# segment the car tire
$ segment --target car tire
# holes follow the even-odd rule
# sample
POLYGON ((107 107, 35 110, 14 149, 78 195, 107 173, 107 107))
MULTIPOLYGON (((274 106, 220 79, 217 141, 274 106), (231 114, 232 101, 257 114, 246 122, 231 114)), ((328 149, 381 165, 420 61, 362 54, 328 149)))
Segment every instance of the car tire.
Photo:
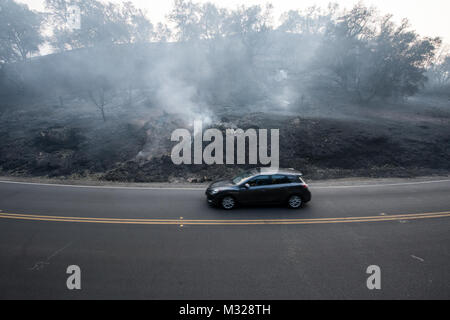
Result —
POLYGON ((231 210, 236 207, 236 202, 234 198, 230 196, 226 196, 222 198, 220 203, 222 208, 226 210, 231 210))
POLYGON ((299 195, 291 195, 288 200, 287 203, 289 208, 293 209, 297 209, 301 208, 303 204, 303 200, 301 196, 299 195))

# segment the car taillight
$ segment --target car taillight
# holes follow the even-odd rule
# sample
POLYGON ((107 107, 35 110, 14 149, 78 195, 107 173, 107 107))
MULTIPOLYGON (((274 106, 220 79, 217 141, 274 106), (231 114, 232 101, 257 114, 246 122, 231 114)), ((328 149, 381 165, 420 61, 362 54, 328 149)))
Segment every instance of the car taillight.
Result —
POLYGON ((307 189, 309 187, 307 186, 309 185, 305 184, 302 186, 307 189))

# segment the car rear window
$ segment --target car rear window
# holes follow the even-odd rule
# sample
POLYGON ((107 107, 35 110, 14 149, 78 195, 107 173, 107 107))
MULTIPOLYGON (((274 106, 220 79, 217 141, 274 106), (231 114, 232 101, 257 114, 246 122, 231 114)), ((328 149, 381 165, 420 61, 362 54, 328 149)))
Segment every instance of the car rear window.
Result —
POLYGON ((304 183, 301 178, 300 176, 290 175, 292 176, 287 176, 288 180, 292 183, 304 183))

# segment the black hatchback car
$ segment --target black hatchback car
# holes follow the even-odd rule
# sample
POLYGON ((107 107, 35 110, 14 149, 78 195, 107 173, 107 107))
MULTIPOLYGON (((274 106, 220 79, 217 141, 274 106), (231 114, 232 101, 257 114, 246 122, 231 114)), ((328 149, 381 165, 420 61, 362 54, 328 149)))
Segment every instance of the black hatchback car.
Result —
POLYGON ((207 200, 209 204, 219 206, 227 210, 231 210, 238 204, 258 204, 281 203, 287 204, 291 208, 296 209, 300 207, 311 200, 311 193, 308 188, 308 185, 303 181, 301 173, 292 169, 257 168, 241 174, 232 179, 218 181, 210 184, 206 191, 207 200))

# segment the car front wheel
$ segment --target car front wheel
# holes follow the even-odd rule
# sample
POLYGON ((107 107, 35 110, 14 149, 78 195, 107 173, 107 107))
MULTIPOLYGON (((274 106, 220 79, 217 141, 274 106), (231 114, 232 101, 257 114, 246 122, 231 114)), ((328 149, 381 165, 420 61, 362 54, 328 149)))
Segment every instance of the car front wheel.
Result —
POLYGON ((226 210, 229 210, 233 209, 236 205, 235 199, 234 198, 230 196, 226 196, 221 200, 221 204, 222 208, 226 210))
POLYGON ((292 195, 288 200, 288 206, 293 209, 297 209, 301 207, 303 203, 302 198, 298 195, 292 195))

